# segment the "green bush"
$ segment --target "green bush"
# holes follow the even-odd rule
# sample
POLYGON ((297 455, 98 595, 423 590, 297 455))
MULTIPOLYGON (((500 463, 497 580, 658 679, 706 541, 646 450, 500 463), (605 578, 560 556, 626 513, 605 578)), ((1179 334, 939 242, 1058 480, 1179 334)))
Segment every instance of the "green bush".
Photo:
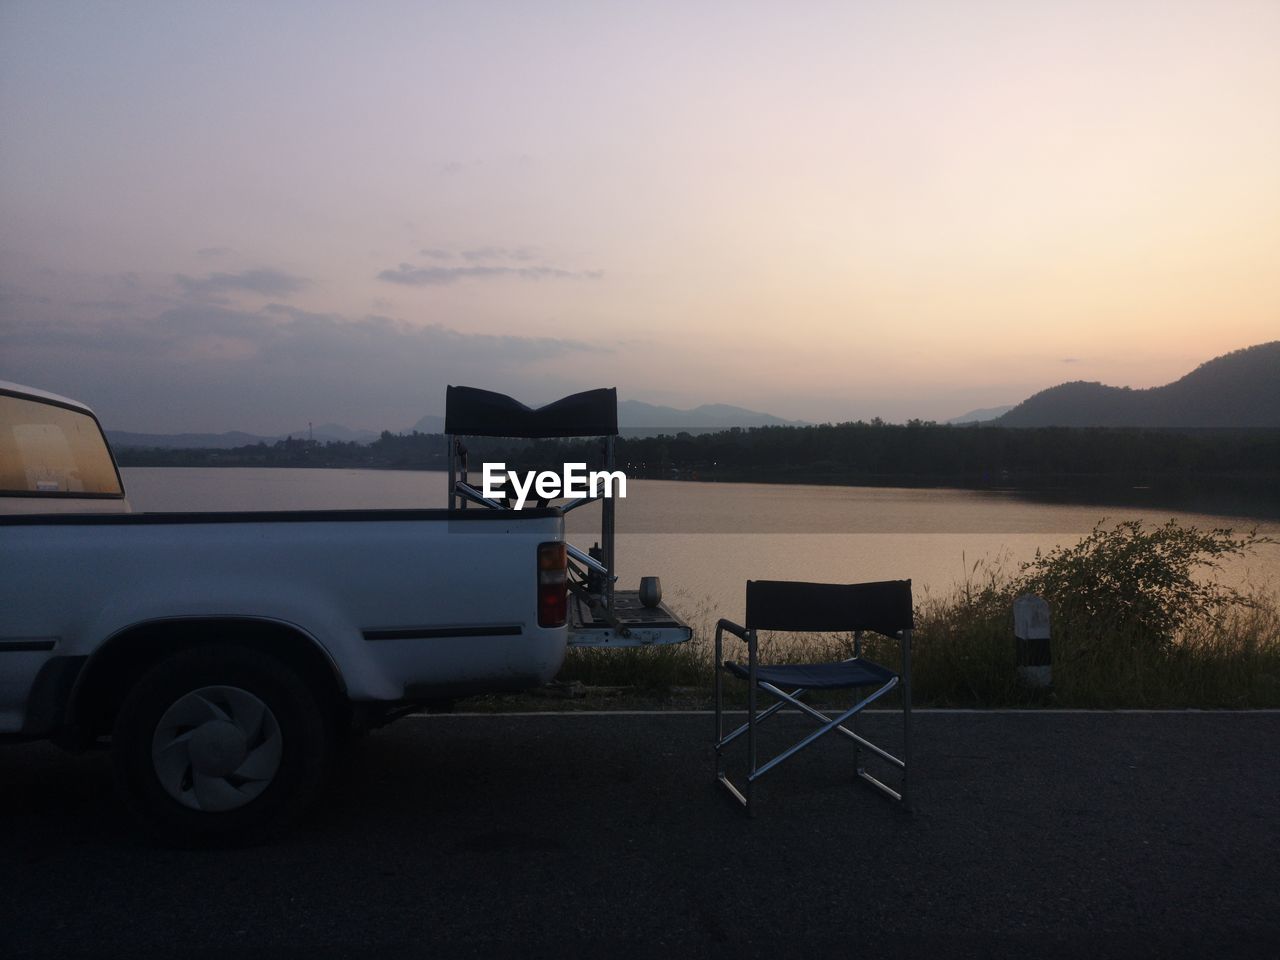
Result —
POLYGON ((1220 568, 1221 559, 1248 554, 1259 544, 1275 542, 1254 532, 1238 537, 1229 529, 1201 530, 1172 521, 1149 529, 1140 521, 1130 519, 1108 528, 1099 522, 1088 536, 1071 546, 1060 546, 1024 565, 1016 589, 1042 595, 1050 604, 1055 626, 1077 646, 1100 643, 1169 649, 1184 628, 1221 616, 1230 609, 1255 605, 1253 599, 1204 575, 1220 568))

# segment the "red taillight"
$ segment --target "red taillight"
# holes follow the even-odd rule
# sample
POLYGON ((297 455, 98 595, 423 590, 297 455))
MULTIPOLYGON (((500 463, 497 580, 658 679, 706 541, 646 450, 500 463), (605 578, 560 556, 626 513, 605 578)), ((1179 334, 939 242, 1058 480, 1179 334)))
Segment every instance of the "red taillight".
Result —
POLYGON ((537 586, 538 622, 541 627, 562 627, 567 621, 567 556, 564 542, 549 542, 538 545, 538 573, 537 586))

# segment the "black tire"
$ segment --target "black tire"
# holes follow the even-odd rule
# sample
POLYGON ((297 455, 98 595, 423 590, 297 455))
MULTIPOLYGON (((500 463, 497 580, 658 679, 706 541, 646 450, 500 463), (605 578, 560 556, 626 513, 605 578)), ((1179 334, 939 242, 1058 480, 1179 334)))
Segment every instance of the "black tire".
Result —
MULTIPOLYGON (((305 810, 322 780, 330 748, 326 719, 315 695, 288 664, 257 650, 229 643, 203 645, 176 652, 149 669, 130 690, 115 720, 112 737, 112 757, 116 783, 128 808, 150 834, 165 843, 184 845, 235 845, 255 842, 279 833, 305 810), (274 743, 272 752, 273 774, 250 786, 259 791, 249 800, 232 800, 243 805, 214 812, 189 806, 195 799, 180 800, 162 782, 152 751, 162 720, 168 725, 171 709, 203 690, 232 690, 250 695, 267 708, 274 743)), ((192 776, 190 766, 183 777, 192 776)))

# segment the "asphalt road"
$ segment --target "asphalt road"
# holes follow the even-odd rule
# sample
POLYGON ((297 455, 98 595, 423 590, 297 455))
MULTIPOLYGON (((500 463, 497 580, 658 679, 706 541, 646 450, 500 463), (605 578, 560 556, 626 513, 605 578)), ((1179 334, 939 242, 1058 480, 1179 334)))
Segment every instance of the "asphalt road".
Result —
MULTIPOLYGON (((0 956, 309 956, 773 956, 1060 957, 1280 956, 1280 714, 923 714, 917 722, 919 785, 915 815, 905 815, 848 775, 849 746, 830 737, 767 780, 760 816, 748 821, 712 782, 708 718, 687 716, 447 717, 409 719, 351 745, 339 762, 334 783, 309 819, 282 841, 246 850, 184 851, 157 848, 139 837, 112 796, 109 764, 102 754, 71 757, 43 744, 0 748, 0 956)), ((782 726, 801 733, 802 718, 783 717, 782 726)))

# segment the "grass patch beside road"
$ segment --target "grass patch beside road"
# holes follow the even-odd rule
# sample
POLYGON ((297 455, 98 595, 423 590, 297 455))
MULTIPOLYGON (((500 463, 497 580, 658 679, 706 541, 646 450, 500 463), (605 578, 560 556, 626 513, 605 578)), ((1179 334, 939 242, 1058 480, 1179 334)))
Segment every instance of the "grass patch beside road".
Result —
MULTIPOLYGON (((1011 573, 998 565, 976 564, 952 595, 918 602, 913 650, 913 695, 916 706, 989 708, 1039 706, 1094 708, 1280 708, 1280 598, 1268 591, 1241 592, 1218 584, 1211 576, 1221 558, 1246 554, 1266 539, 1225 530, 1203 531, 1171 523, 1153 528, 1131 521, 1096 529, 1075 546, 1059 548, 1011 573), (1047 597, 1052 613, 1053 690, 1031 691, 1018 682, 1012 624, 1012 600, 1025 591, 1047 597)), ((563 692, 604 690, 587 699, 701 706, 711 702, 715 613, 706 607, 693 615, 694 640, 678 646, 614 650, 572 649, 559 678, 563 692)), ((854 653, 851 635, 762 636, 762 663, 839 660, 854 653)), ((863 655, 891 667, 899 663, 898 643, 868 633, 863 655)), ((726 635, 725 657, 745 661, 746 645, 726 635)), ((743 685, 729 679, 731 696, 741 702, 743 685)))

